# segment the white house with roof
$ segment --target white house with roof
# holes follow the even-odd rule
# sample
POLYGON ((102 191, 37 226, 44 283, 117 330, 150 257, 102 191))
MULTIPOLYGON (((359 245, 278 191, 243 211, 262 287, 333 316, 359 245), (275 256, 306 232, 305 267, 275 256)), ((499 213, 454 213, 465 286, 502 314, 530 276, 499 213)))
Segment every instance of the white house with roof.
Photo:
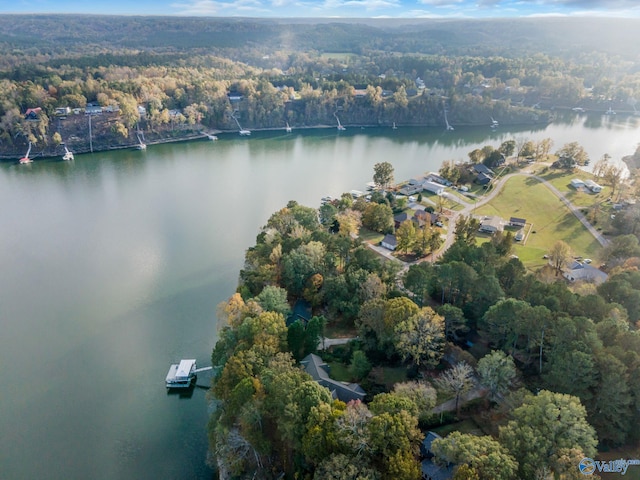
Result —
POLYGON ((594 193, 599 193, 601 192, 603 187, 598 184, 592 180, 585 180, 584 185, 588 188, 594 193))
POLYGON ((578 261, 574 261, 562 270, 562 274, 564 278, 571 282, 582 281, 593 283, 597 285, 603 283, 607 280, 608 276, 606 273, 590 265, 578 261))
POLYGON ((503 231, 504 226, 504 222, 502 218, 497 216, 487 216, 482 219, 479 231, 485 233, 493 234, 499 231, 503 231))
POLYGON ((585 187, 585 183, 583 180, 579 179, 575 178, 577 179, 572 179, 570 183, 572 187, 576 189, 580 189, 585 187))

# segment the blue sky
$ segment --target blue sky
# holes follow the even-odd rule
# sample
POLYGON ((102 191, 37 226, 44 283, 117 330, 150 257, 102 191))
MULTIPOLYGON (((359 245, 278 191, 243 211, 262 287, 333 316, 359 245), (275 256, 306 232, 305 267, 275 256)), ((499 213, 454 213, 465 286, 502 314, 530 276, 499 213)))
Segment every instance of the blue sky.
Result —
POLYGON ((549 16, 583 16, 640 17, 640 2, 636 0, 330 0, 318 1, 296 0, 89 0, 1 0, 0 13, 77 13, 100 14, 206 16, 226 17, 231 16, 258 17, 354 17, 383 18, 388 17, 421 18, 483 18, 549 16))

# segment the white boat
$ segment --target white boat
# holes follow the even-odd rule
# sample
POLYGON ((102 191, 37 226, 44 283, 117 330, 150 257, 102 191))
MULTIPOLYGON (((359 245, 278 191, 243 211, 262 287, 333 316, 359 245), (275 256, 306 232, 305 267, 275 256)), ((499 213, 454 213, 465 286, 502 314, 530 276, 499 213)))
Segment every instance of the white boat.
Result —
POLYGON ((242 129, 239 132, 240 135, 243 136, 249 136, 251 135, 251 131, 250 130, 242 129))
POLYGON ((166 377, 166 387, 170 389, 175 388, 189 388, 196 377, 196 359, 182 359, 179 364, 172 364, 166 377))
POLYGON ((30 141, 29 144, 27 152, 24 157, 20 158, 19 161, 20 164, 29 164, 33 162, 29 157, 30 151, 32 145, 30 141))
POLYGON ((497 121, 491 117, 492 122, 491 124, 491 128, 497 128, 499 125, 498 121, 497 121))
POLYGON ((66 161, 73 161, 74 159, 74 155, 71 151, 67 149, 66 144, 65 146, 65 153, 62 158, 66 161))
POLYGON ((339 118, 336 113, 334 115, 337 121, 337 130, 340 131, 345 131, 346 129, 340 122, 339 118))
POLYGON ((286 133, 290 133, 292 132, 292 128, 289 125, 287 121, 286 126, 286 133))
POLYGON ((140 131, 139 133, 138 131, 137 136, 139 143, 137 147, 135 147, 139 150, 146 150, 147 147, 143 140, 144 140, 144 136, 140 131))
POLYGON ((141 143, 136 147, 139 150, 146 150, 147 146, 145 145, 147 144, 141 143))
POLYGON ((214 135, 208 134, 207 136, 209 140, 214 141, 218 140, 218 137, 214 135))
POLYGON ((396 122, 393 122, 392 130, 393 128, 393 130, 397 130, 396 122))
POLYGON ((607 115, 616 115, 616 113, 610 106, 609 109, 604 113, 607 115))

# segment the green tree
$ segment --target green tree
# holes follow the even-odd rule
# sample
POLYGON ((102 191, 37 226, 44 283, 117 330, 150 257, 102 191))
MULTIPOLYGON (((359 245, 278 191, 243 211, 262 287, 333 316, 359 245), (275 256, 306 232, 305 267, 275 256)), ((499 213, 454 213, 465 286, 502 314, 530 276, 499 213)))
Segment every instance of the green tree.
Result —
POLYGON ((468 392, 474 387, 475 383, 473 372, 473 368, 465 362, 461 361, 441 375, 436 381, 437 385, 446 392, 452 393, 455 397, 456 402, 455 403, 456 412, 458 415, 460 406, 459 402, 460 398, 468 392))
POLYGON ((406 398, 413 402, 417 409, 417 415, 420 420, 427 418, 436 403, 437 392, 429 383, 422 381, 408 381, 406 382, 396 383, 393 388, 393 393, 398 396, 406 398))
POLYGON ((445 335, 448 340, 455 340, 460 339, 463 334, 469 331, 469 327, 467 325, 467 321, 464 316, 463 311, 459 308, 450 304, 444 304, 437 309, 439 315, 440 315, 444 318, 445 326, 445 335))
POLYGON ((586 419, 586 410, 577 397, 543 390, 536 395, 529 395, 520 406, 513 411, 511 420, 504 426, 500 427, 499 440, 519 462, 519 475, 523 478, 535 478, 536 472, 543 467, 553 469, 554 460, 565 449, 580 449, 584 457, 593 457, 596 452, 597 440, 595 432, 586 419))
POLYGON ((565 145, 555 153, 561 159, 568 159, 571 163, 576 165, 583 166, 588 165, 589 161, 589 157, 585 149, 576 142, 572 142, 565 145))
POLYGON ((395 329, 394 346, 404 361, 411 360, 416 366, 427 366, 433 368, 439 363, 444 351, 445 338, 444 327, 444 319, 438 315, 429 307, 423 307, 415 314, 397 324, 395 329))
POLYGON ((360 350, 357 350, 352 353, 351 363, 349 367, 349 370, 351 374, 356 381, 360 381, 368 376, 368 375, 371 370, 372 366, 364 352, 360 350))
POLYGON ((323 459, 314 473, 313 480, 378 480, 381 478, 379 472, 368 464, 367 459, 359 456, 350 456, 340 453, 335 453, 323 459))
POLYGON ((413 221, 408 219, 401 223, 396 232, 397 243, 397 247, 399 251, 403 251, 407 253, 412 249, 415 243, 416 239, 416 232, 415 225, 413 221))
POLYGON ((382 233, 389 233, 393 232, 394 223, 393 216, 393 212, 390 206, 386 204, 372 203, 368 204, 362 217, 362 225, 371 230, 382 233))
POLYGON ((488 436, 478 436, 454 431, 444 438, 433 440, 432 449, 438 463, 451 463, 460 466, 465 465, 471 467, 477 474, 479 478, 497 480, 512 480, 517 477, 518 463, 514 457, 499 442, 488 436))
POLYGON ((561 273, 563 268, 571 261, 571 250, 570 246, 563 241, 559 240, 554 243, 549 252, 549 260, 555 271, 557 276, 561 273))
POLYGON ((256 298, 258 304, 266 311, 270 311, 280 313, 284 316, 288 316, 291 311, 290 305, 287 300, 287 291, 280 287, 268 285, 262 291, 256 298))
POLYGON ((495 401, 508 392, 509 388, 513 385, 516 377, 516 368, 512 358, 500 351, 493 351, 483 357, 478 361, 477 370, 480 385, 488 389, 488 394, 487 398, 495 401))
POLYGON ((387 190, 390 185, 393 184, 394 178, 394 169, 391 163, 387 162, 382 162, 374 164, 374 170, 373 181, 379 189, 387 190))

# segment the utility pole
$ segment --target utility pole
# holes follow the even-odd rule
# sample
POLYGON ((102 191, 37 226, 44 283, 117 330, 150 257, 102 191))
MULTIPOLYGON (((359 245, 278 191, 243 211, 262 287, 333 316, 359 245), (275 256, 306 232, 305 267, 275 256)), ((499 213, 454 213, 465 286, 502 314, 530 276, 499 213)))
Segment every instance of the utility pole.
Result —
POLYGON ((92 116, 93 115, 89 114, 89 135, 90 149, 91 153, 93 153, 92 140, 92 122, 91 118, 92 116))

